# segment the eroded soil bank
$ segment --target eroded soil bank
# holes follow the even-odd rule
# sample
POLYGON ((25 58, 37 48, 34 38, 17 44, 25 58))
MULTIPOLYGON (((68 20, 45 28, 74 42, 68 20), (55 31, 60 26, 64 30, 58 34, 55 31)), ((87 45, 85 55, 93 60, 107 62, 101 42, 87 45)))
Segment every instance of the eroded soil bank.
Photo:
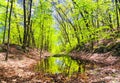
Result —
MULTIPOLYGON (((73 59, 77 60, 84 61, 85 64, 86 62, 86 71, 83 73, 74 73, 71 77, 67 76, 64 74, 63 73, 55 74, 44 73, 40 71, 35 72, 35 66, 39 60, 39 51, 38 51, 35 49, 31 49, 29 52, 25 53, 22 52, 18 50, 11 48, 11 50, 8 61, 4 61, 5 56, 5 52, 1 52, 0 55, 0 83, 120 83, 120 57, 116 56, 112 56, 111 53, 100 53, 102 54, 94 53, 94 54, 82 52, 74 52, 69 55, 71 55, 73 59)), ((49 56, 50 54, 46 52, 44 52, 42 56, 42 58, 45 58, 45 56, 49 56)))
MULTIPOLYGON (((79 52, 73 53, 75 52, 71 53, 71 55, 74 59, 78 59, 85 62, 85 63, 89 65, 90 64, 92 64, 91 68, 87 71, 85 73, 88 78, 87 79, 88 82, 93 83, 91 82, 100 83, 119 83, 120 81, 120 57, 118 56, 112 56, 110 52, 106 53, 102 53, 100 54, 96 53, 90 54, 92 53, 79 52)), ((87 66, 86 64, 86 68, 87 70, 87 66)))

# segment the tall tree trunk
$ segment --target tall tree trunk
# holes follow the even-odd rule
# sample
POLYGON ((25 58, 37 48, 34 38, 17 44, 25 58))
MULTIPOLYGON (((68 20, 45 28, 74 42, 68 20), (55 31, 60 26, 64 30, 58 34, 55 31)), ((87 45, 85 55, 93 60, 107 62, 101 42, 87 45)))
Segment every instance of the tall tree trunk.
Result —
POLYGON ((40 59, 41 59, 43 48, 43 42, 44 44, 43 40, 44 42, 44 37, 43 33, 44 23, 43 23, 41 28, 42 30, 42 32, 41 37, 42 35, 41 39, 40 50, 40 59))
POLYGON ((29 10, 28 19, 27 32, 27 45, 29 48, 30 42, 30 33, 31 21, 31 14, 32 4, 32 0, 30 0, 28 6, 29 4, 28 12, 29 10))
POLYGON ((7 25, 8 13, 9 1, 10 0, 8 0, 6 10, 5 23, 4 31, 3 38, 3 43, 2 41, 3 45, 5 42, 6 30, 7 25))
POLYGON ((8 31, 8 35, 7 46, 7 51, 5 59, 7 61, 8 60, 9 48, 10 39, 10 35, 11 23, 11 17, 13 5, 13 0, 9 1, 11 2, 10 12, 8 21, 9 21, 8 31))
POLYGON ((118 28, 120 24, 119 25, 119 20, 118 9, 118 2, 119 1, 115 0, 116 10, 116 14, 117 24, 117 28, 118 28))
MULTIPOLYGON (((18 22, 16 22, 17 26, 18 36, 19 34, 19 41, 21 45, 22 43, 22 39, 20 33, 20 28, 18 22)), ((17 19, 18 18, 15 12, 13 10, 15 18, 17 19)))
POLYGON ((109 25, 112 30, 113 28, 112 17, 110 13, 109 14, 109 20, 110 24, 109 25))
POLYGON ((32 40, 32 46, 35 47, 37 45, 35 43, 34 32, 32 29, 32 21, 31 19, 31 23, 30 26, 31 24, 30 28, 30 32, 31 34, 30 33, 32 40))
POLYGON ((26 0, 23 0, 23 6, 24 18, 24 28, 23 41, 23 47, 22 45, 23 49, 25 49, 27 41, 27 32, 26 19, 26 0))
POLYGON ((68 18, 66 14, 64 13, 62 9, 61 10, 62 12, 66 18, 67 22, 70 24, 74 31, 76 39, 77 39, 78 45, 79 47, 80 45, 80 40, 79 36, 77 32, 78 32, 75 25, 73 24, 72 23, 68 18))
MULTIPOLYGON (((60 22, 60 20, 56 16, 54 16, 56 20, 58 21, 58 23, 61 25, 64 31, 63 32, 65 32, 66 38, 68 43, 68 42, 71 48, 71 42, 70 42, 69 36, 66 29, 66 30, 65 23, 63 22, 64 23, 60 22)), ((62 20, 64 19, 60 16, 60 14, 59 15, 60 17, 61 17, 62 20)), ((62 32, 62 31, 61 32, 62 32)))
MULTIPOLYGON (((42 22, 40 24, 40 29, 41 33, 40 37, 41 35, 40 46, 40 59, 41 59, 43 47, 44 36, 43 38, 44 34, 43 35, 44 24, 44 19, 42 24, 42 22)), ((40 7, 42 11, 42 4, 42 3, 40 1, 40 5, 41 5, 40 7)), ((42 21, 41 19, 40 17, 40 21, 42 21)), ((44 11, 44 13, 45 13, 45 12, 44 11)))
MULTIPOLYGON (((119 15, 120 13, 120 7, 118 7, 119 11, 119 15)), ((118 3, 119 6, 120 4, 120 0, 118 0, 119 5, 118 3)))
POLYGON ((97 0, 97 28, 99 28, 99 0, 97 0))

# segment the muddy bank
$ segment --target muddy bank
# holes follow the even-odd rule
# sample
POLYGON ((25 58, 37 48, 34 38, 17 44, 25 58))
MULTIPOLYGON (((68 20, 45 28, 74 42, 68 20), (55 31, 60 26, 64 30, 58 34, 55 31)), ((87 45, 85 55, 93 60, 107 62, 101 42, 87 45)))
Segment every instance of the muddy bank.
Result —
MULTIPOLYGON (((114 83, 112 82, 119 83, 120 81, 120 57, 118 56, 112 56, 110 52, 106 53, 96 53, 78 52, 71 52, 70 56, 75 60, 79 62, 82 62, 83 65, 85 65, 85 72, 76 72, 71 75, 72 76, 67 76, 67 75, 63 73, 59 73, 53 74, 45 72, 39 71, 35 71, 36 64, 37 64, 40 59, 39 53, 40 52, 36 50, 38 49, 29 49, 29 52, 25 53, 24 53, 19 50, 17 50, 13 48, 11 48, 11 53, 10 53, 8 61, 4 61, 5 56, 5 52, 1 52, 0 55, 0 82, 3 83, 40 83, 77 83, 114 83)), ((47 56, 51 55, 47 52, 45 52, 42 54, 42 58, 48 58, 45 56, 47 56)), ((76 69, 76 67, 73 67, 73 69, 76 69)), ((55 57, 59 57, 59 54, 58 56, 55 57)), ((66 63, 68 63, 67 61, 66 63)), ((69 69, 69 66, 68 67, 69 69)))
POLYGON ((120 81, 120 65, 119 67, 120 63, 120 57, 118 56, 112 56, 112 54, 110 52, 106 53, 94 53, 78 52, 73 52, 69 55, 74 59, 77 60, 81 60, 79 61, 86 63, 86 69, 87 69, 87 65, 92 64, 91 69, 90 69, 85 72, 86 76, 87 76, 86 80, 90 83, 114 83, 112 82, 119 83, 120 81))

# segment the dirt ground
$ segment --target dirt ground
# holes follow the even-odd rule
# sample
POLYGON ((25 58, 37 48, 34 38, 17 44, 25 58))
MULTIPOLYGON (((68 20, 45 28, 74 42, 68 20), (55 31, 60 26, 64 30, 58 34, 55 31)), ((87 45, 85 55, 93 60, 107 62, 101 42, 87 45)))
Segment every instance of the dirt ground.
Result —
MULTIPOLYGON (((111 53, 103 53, 99 54, 95 53, 93 54, 82 52, 77 52, 79 53, 74 53, 70 55, 75 59, 78 59, 82 61, 85 61, 86 63, 86 67, 87 65, 87 63, 94 64, 91 66, 92 67, 87 70, 87 67, 86 69, 87 71, 85 72, 86 78, 86 82, 89 83, 120 83, 120 57, 118 56, 112 56, 111 53)), ((85 82, 84 80, 83 83, 85 82)))
MULTIPOLYGON (((36 49, 29 49, 29 52, 24 53, 24 52, 18 49, 15 48, 17 47, 12 45, 10 48, 9 54, 8 61, 6 61, 4 60, 6 55, 6 52, 0 52, 0 83, 37 83, 33 81, 35 81, 34 79, 32 82, 32 79, 36 76, 37 72, 33 71, 35 70, 35 66, 40 59, 40 55, 38 50, 36 49)), ((47 52, 44 52, 41 57, 41 58, 45 58, 47 55, 51 55, 47 52)))
MULTIPOLYGON (((40 72, 35 72, 35 66, 37 62, 38 62, 40 58, 39 51, 37 51, 37 49, 32 50, 34 49, 29 50, 29 52, 25 53, 21 52, 18 50, 11 48, 11 53, 10 51, 8 62, 4 61, 5 56, 5 52, 1 52, 0 55, 0 83, 120 83, 120 57, 116 56, 113 56, 109 54, 111 53, 97 54, 98 53, 93 54, 81 52, 71 54, 71 56, 75 59, 77 59, 82 60, 86 62, 86 72, 84 73, 76 73, 74 74, 70 77, 66 76, 63 74, 56 74, 54 75, 45 73, 38 71, 40 72), (90 64, 87 64, 88 63, 90 64), (89 66, 90 65, 92 66, 89 66)), ((42 58, 46 58, 45 57, 50 55, 49 53, 45 52, 42 54, 42 58)))

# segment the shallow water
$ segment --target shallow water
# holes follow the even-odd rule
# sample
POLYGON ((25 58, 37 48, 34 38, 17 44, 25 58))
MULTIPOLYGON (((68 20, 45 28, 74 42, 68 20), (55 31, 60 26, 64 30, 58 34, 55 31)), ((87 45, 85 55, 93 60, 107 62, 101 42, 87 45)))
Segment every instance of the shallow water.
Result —
POLYGON ((74 74, 72 73, 83 72, 84 69, 83 68, 81 64, 80 66, 77 60, 73 60, 69 55, 53 55, 55 56, 47 57, 47 58, 42 60, 38 62, 35 69, 37 70, 35 71, 41 71, 45 73, 56 74, 63 73, 61 74, 70 75, 74 74))

